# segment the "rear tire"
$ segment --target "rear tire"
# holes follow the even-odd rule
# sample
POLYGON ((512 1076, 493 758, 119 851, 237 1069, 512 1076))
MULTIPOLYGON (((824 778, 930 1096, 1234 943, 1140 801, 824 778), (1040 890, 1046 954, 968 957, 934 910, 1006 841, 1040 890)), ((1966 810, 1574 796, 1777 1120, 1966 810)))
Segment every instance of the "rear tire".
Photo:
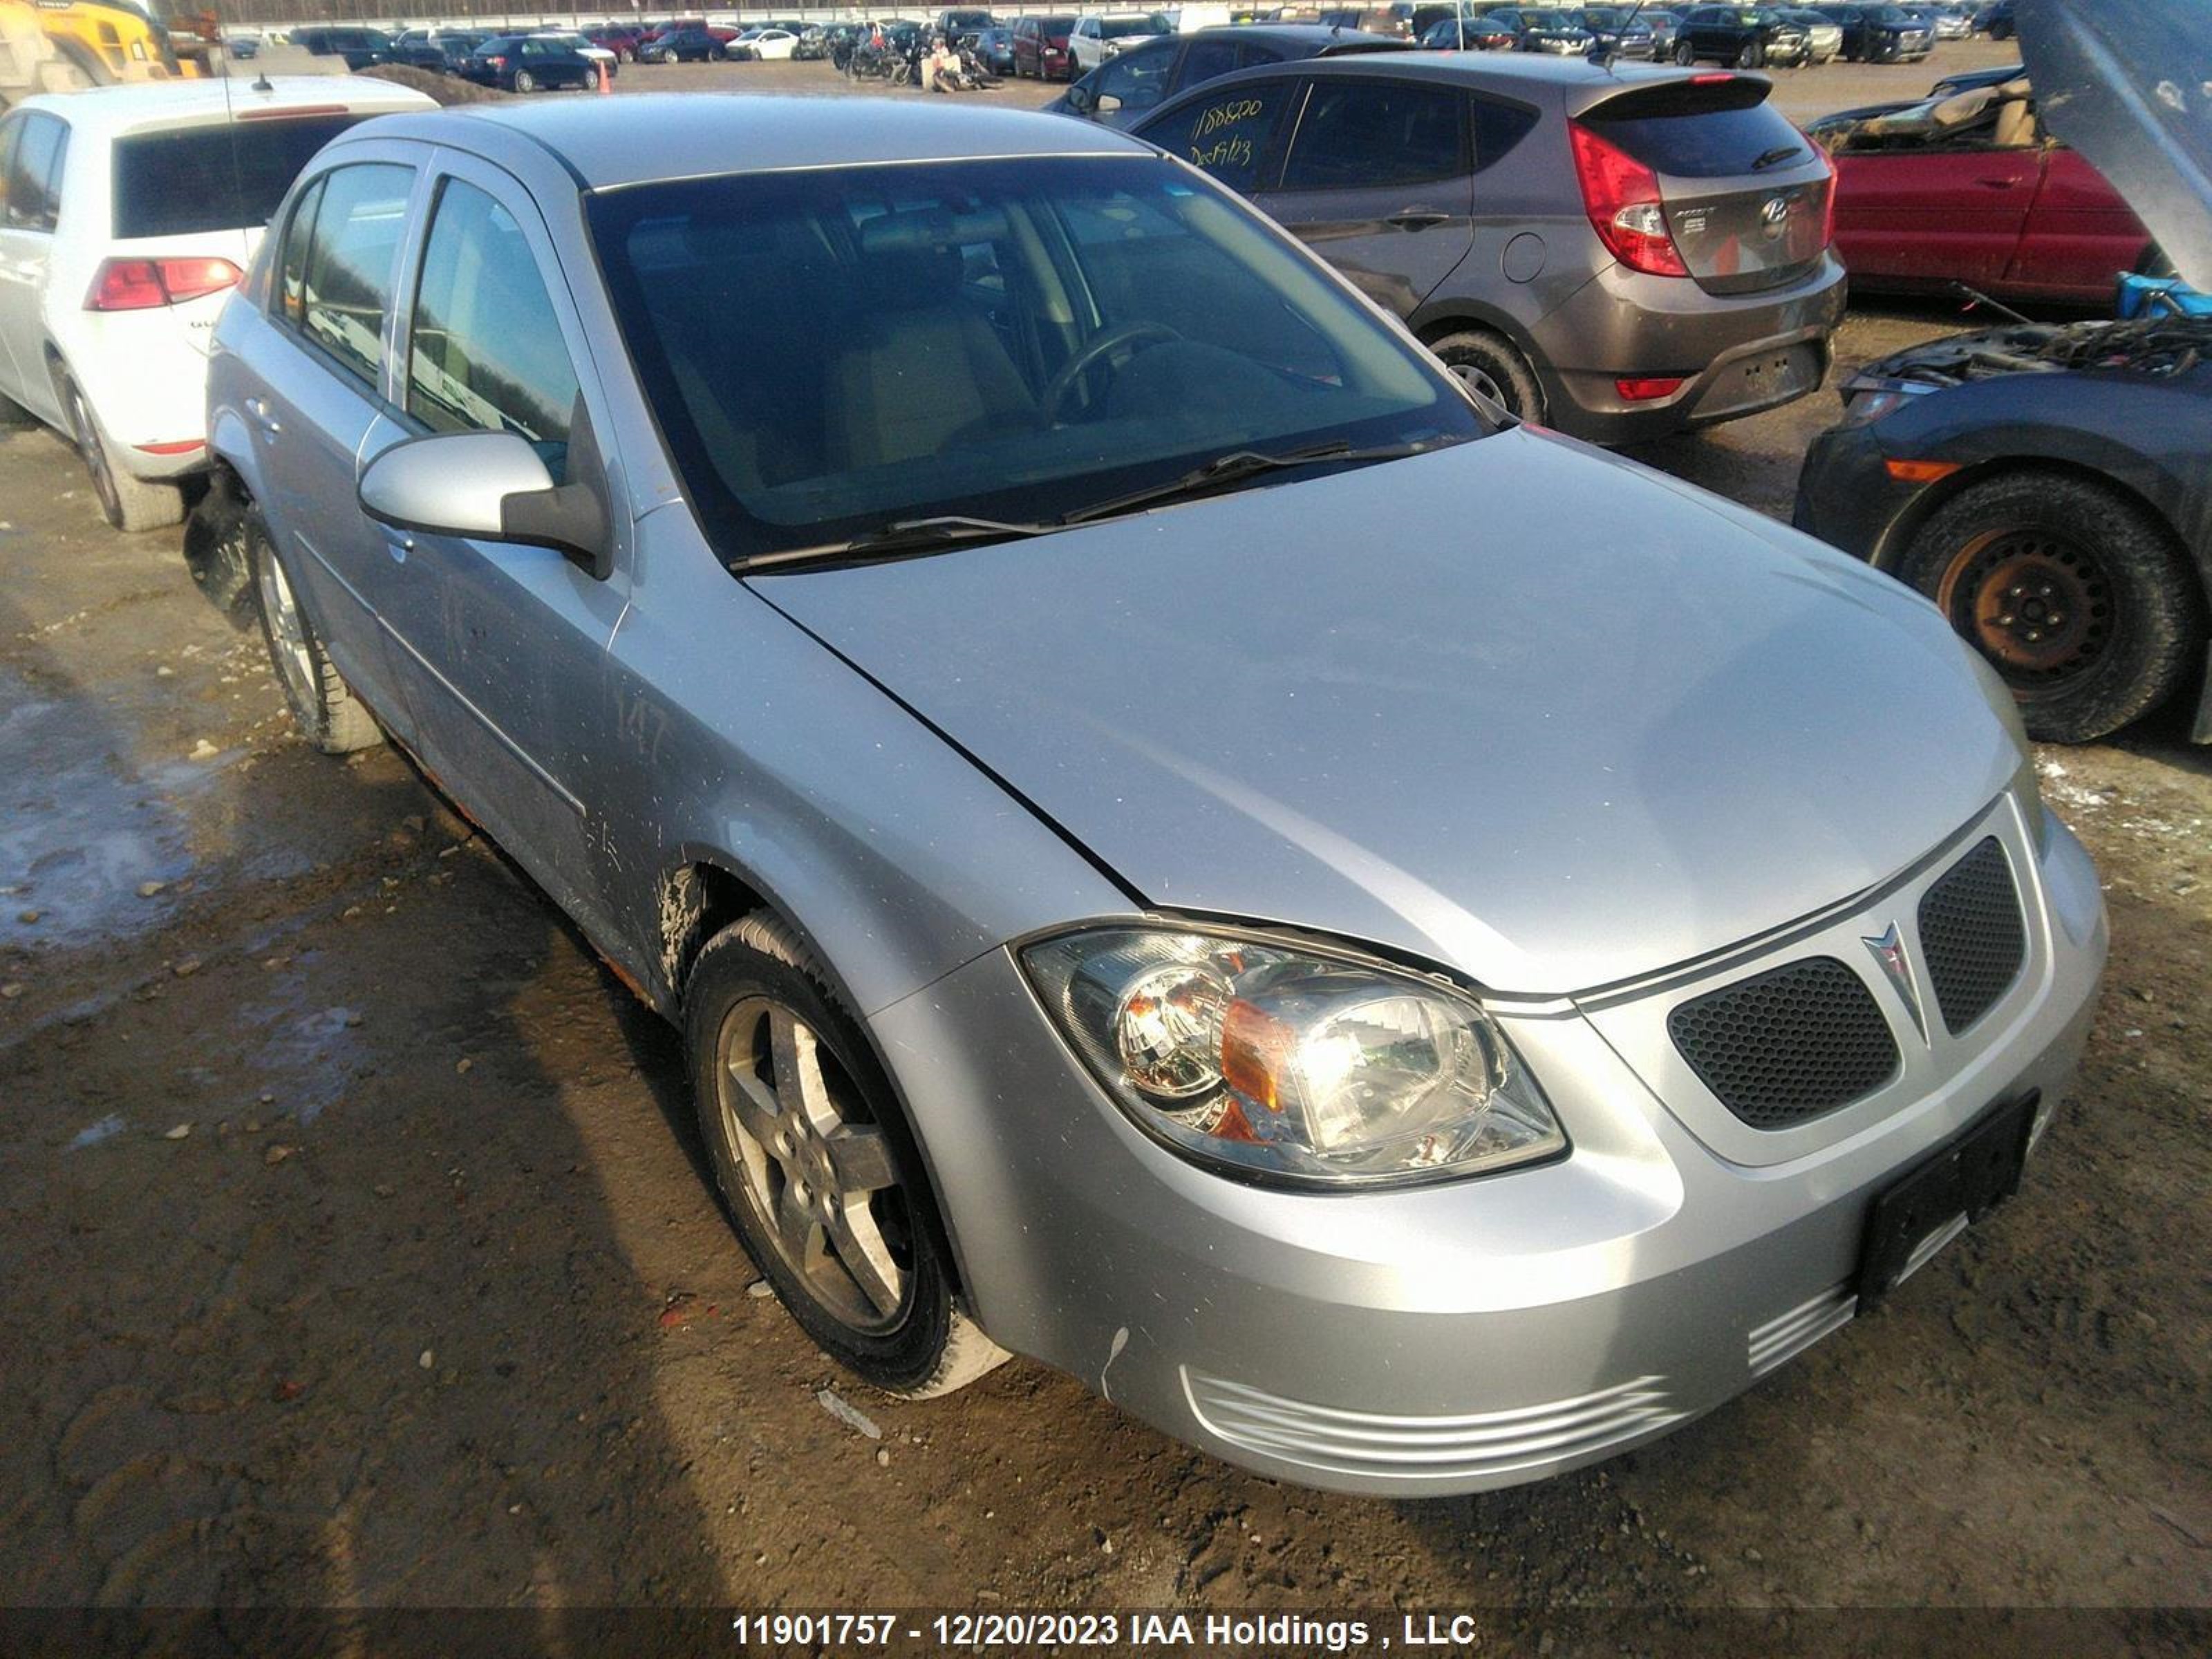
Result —
POLYGON ((1686 41, 1679 41, 1674 47, 1674 61, 1678 66, 1693 67, 1697 60, 1693 47, 1686 41))
POLYGON ((131 534, 177 525, 184 519, 183 493, 176 483, 141 479, 127 471, 115 446, 101 430, 87 398, 73 380, 64 376, 58 381, 63 404, 78 452, 90 476, 103 517, 112 527, 131 534))
POLYGON ((2204 594, 2167 528, 2138 502, 2108 486, 2066 474, 2039 471, 2010 474, 1970 486, 1936 510, 1913 537, 1899 564, 1898 575, 1936 602, 1956 630, 1984 655, 2013 690, 2029 733, 2040 740, 2078 744, 2105 737, 2151 710, 2178 688, 2204 636, 2204 594))
POLYGON ((254 601, 273 668, 302 736, 324 754, 340 755, 370 747, 381 740, 382 733, 374 719, 330 660, 264 523, 252 508, 244 510, 243 529, 253 580, 254 601))
POLYGON ((906 1137, 893 1095, 861 1031, 789 927, 763 910, 721 932, 703 948, 687 980, 684 1004, 686 1046, 700 1124, 725 1206, 740 1243, 799 1325, 833 1359, 872 1386, 900 1398, 923 1399, 949 1393, 981 1376, 1009 1358, 954 1305, 928 1188, 906 1137))
POLYGON ((1759 69, 1765 62, 1764 48, 1757 41, 1747 41, 1741 48, 1736 55, 1735 66, 1740 70, 1753 70, 1759 69))
POLYGON ((1522 353, 1506 338, 1488 330, 1469 330, 1439 337, 1428 343, 1428 349, 1452 373, 1523 421, 1541 422, 1545 411, 1541 385, 1522 353))
POLYGON ((519 94, 526 94, 535 90, 537 84, 535 76, 528 70, 518 70, 514 76, 513 85, 514 92, 519 94))

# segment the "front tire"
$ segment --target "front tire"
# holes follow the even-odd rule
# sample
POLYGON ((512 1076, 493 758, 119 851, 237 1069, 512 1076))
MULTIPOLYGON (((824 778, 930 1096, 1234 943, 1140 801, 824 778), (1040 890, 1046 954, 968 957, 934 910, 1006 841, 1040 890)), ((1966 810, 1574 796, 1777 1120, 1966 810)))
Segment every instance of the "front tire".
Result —
POLYGON ((59 389, 76 446, 90 477, 103 517, 111 526, 131 534, 177 525, 185 518, 180 487, 168 482, 143 480, 129 472, 114 445, 102 431, 86 397, 73 380, 63 378, 59 389))
POLYGON ((877 1389, 911 1400, 948 1393, 979 1377, 1008 1358, 954 1306, 926 1181, 905 1136, 894 1097, 863 1035, 789 927, 763 910, 723 931, 705 946, 688 978, 684 998, 685 1038, 700 1125, 726 1212, 743 1246, 797 1322, 830 1357, 877 1389))
POLYGON ((1427 347, 1448 370, 1522 421, 1541 421, 1545 409, 1541 385, 1524 357, 1507 339, 1489 331, 1472 330, 1440 337, 1427 347))
POLYGON ((247 507, 242 523, 253 580, 254 599, 272 665, 301 735, 325 754, 341 755, 374 745, 382 736, 374 719, 328 658, 317 632, 301 605, 283 561, 259 514, 247 507))
POLYGON ((1957 631, 1982 653, 2013 690, 2029 734, 2045 742, 2081 743, 2107 736, 2159 705, 2177 688, 2204 638, 2203 596, 2192 571, 2165 526, 2141 504, 2109 486, 2062 473, 2033 471, 1994 478, 1970 486, 1936 510, 1913 537, 1899 565, 1899 576, 1935 601, 1957 631))

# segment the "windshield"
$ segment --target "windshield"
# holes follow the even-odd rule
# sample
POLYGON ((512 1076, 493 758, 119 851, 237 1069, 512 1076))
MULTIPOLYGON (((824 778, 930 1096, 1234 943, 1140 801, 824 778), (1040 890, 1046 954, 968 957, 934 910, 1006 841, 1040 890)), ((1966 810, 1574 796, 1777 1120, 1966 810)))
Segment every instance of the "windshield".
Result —
POLYGON ((1485 430, 1469 404, 1444 376, 1225 192, 1156 156, 929 163, 675 181, 594 196, 589 215, 616 316, 702 523, 732 561, 836 543, 915 519, 957 515, 1022 523, 1056 522, 1240 450, 1286 451, 1340 441, 1357 450, 1461 441, 1485 430), (731 316, 814 317, 813 328, 732 330, 731 316))

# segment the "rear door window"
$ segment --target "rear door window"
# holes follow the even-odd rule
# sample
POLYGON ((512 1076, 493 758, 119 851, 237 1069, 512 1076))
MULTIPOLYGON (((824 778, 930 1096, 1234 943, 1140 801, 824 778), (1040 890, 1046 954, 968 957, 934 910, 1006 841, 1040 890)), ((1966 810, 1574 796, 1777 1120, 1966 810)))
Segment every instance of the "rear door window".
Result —
POLYGON ((1317 80, 1292 138, 1280 185, 1285 191, 1376 188, 1433 181, 1465 173, 1461 96, 1456 91, 1396 80, 1357 81, 1317 80))
POLYGON ((61 120, 35 111, 22 118, 20 135, 7 161, 5 222, 8 228, 51 232, 57 228, 60 210, 60 177, 66 154, 68 129, 61 120))
POLYGON ((422 258, 408 352, 407 412, 434 432, 492 431, 519 434, 536 447, 556 484, 567 483, 567 448, 579 384, 550 297, 526 237, 509 212, 486 192, 458 179, 444 184, 422 258))
POLYGON ((1188 101, 1143 131, 1142 137, 1195 166, 1230 189, 1247 193, 1262 186, 1262 170, 1285 109, 1291 105, 1297 83, 1287 80, 1240 84, 1188 101))
POLYGON ((299 321, 305 334, 373 391, 380 387, 382 329, 389 313, 395 265, 414 176, 413 168, 389 163, 366 163, 335 168, 323 179, 299 294, 299 321))
POLYGON ((347 115, 238 122, 199 129, 142 133, 121 138, 113 146, 113 234, 118 238, 161 237, 264 225, 300 172, 325 143, 362 118, 347 115))

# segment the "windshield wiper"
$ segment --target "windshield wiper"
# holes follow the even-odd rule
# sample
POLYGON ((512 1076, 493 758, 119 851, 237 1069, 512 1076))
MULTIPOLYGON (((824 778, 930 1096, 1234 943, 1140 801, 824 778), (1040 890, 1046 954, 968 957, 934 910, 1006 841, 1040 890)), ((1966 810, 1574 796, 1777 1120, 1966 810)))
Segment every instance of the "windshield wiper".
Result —
POLYGON ((1360 463, 1400 459, 1429 448, 1428 443, 1413 442, 1359 449, 1339 440, 1276 453, 1243 449, 1218 456, 1168 482, 1083 507, 1067 514, 1062 522, 1070 526, 1131 512, 1152 505, 1200 495, 1258 474, 1331 461, 1360 463))
POLYGON ((957 514, 898 520, 846 541, 766 554, 743 562, 748 570, 797 563, 896 556, 969 542, 1024 538, 1049 533, 1063 526, 1051 522, 1009 522, 957 514))
POLYGON ((1762 171, 1770 167, 1804 154, 1803 146, 1797 144, 1786 144, 1771 149, 1764 153, 1752 163, 1750 170, 1753 172, 1762 171))

